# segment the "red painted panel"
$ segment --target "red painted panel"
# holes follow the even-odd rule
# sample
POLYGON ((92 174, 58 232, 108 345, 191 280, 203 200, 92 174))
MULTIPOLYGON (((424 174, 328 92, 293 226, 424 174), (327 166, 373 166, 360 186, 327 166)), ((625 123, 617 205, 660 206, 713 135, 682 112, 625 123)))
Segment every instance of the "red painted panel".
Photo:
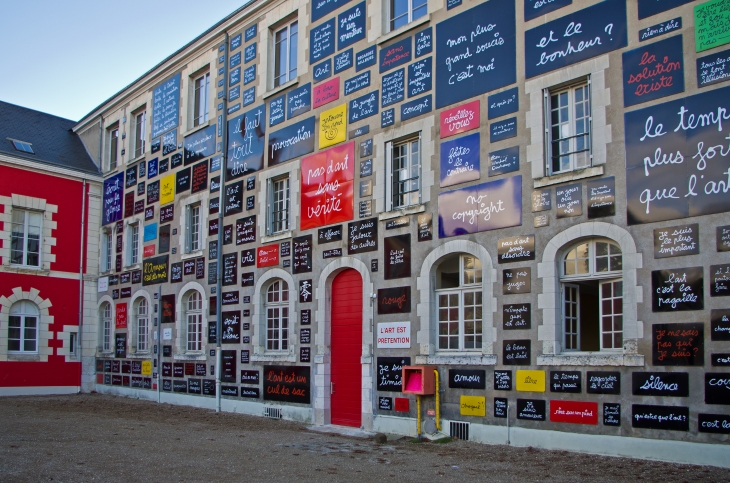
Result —
POLYGON ((9 196, 15 194, 45 199, 47 203, 57 205, 58 209, 52 218, 57 224, 57 228, 52 231, 52 235, 56 240, 56 245, 51 248, 51 253, 56 254, 56 261, 51 263, 51 270, 71 272, 78 273, 81 237, 82 189, 82 182, 65 178, 14 167, 0 166, 0 195, 9 196))
POLYGON ((480 101, 477 100, 440 112, 440 138, 444 138, 478 128, 480 124, 480 101))
POLYGON ((550 422, 556 422, 582 424, 587 424, 598 425, 598 402, 592 402, 550 400, 550 422))
POLYGON ((340 78, 336 77, 328 81, 320 84, 314 87, 313 92, 312 107, 313 109, 339 99, 339 94, 340 78))
POLYGON ((257 266, 258 268, 262 267, 275 266, 279 264, 279 243, 270 245, 262 246, 257 248, 257 266))
POLYGON ((354 212, 354 142, 349 142, 303 158, 302 163, 300 229, 303 230, 353 220, 354 212))
POLYGON ((361 419, 362 391, 362 368, 360 359, 362 351, 362 278, 356 270, 348 269, 337 275, 332 283, 331 326, 331 380, 335 391, 331 396, 331 424, 360 427, 362 423, 361 419))

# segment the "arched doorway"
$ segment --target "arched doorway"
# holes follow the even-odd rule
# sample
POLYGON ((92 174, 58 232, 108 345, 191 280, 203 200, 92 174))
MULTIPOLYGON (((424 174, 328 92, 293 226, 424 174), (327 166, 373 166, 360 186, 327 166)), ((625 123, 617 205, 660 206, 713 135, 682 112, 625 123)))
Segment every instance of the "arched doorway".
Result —
POLYGON ((362 321, 363 287, 362 278, 358 271, 353 269, 346 269, 335 276, 332 283, 331 316, 331 424, 360 427, 362 423, 362 368, 361 364, 362 342, 362 321))

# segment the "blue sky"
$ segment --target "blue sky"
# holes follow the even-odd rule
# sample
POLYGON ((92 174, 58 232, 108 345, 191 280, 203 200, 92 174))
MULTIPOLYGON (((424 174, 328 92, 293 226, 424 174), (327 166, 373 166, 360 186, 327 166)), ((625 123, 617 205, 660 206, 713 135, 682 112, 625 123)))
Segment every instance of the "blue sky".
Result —
POLYGON ((22 0, 4 3, 2 12, 3 20, 0 30, 0 100, 75 120, 81 118, 102 102, 146 72, 156 64, 242 5, 244 0, 125 0, 118 2, 106 0, 22 0))

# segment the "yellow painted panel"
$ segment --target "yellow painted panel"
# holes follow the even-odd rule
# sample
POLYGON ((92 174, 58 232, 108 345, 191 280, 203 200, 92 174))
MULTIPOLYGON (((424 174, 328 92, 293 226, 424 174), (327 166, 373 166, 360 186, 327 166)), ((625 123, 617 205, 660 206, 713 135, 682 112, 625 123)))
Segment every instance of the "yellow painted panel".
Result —
POLYGON ((160 184, 160 205, 164 205, 173 202, 175 198, 175 187, 176 183, 175 178, 175 174, 171 174, 161 179, 160 184))
POLYGON ((467 416, 477 416, 486 417, 486 398, 482 396, 466 396, 462 395, 460 398, 460 414, 467 416))
POLYGON ((143 362, 142 360, 142 375, 149 376, 153 375, 152 374, 152 362, 148 360, 144 360, 143 362))
POLYGON ((319 149, 334 145, 346 141, 347 105, 346 103, 328 110, 321 113, 320 118, 319 149))
POLYGON ((546 388, 546 375, 545 371, 539 370, 516 370, 516 390, 524 392, 545 392, 546 388))

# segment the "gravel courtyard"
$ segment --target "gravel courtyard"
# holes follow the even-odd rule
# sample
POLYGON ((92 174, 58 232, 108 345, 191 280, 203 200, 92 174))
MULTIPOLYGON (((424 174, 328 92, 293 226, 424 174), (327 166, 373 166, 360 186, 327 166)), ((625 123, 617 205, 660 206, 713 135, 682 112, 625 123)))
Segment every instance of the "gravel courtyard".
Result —
POLYGON ((70 396, 0 398, 0 482, 189 482, 260 482, 338 481, 357 482, 424 482, 437 481, 466 483, 476 481, 624 482, 634 480, 671 482, 730 481, 730 472, 720 468, 684 465, 501 446, 491 446, 459 441, 442 444, 413 442, 406 438, 380 445, 372 441, 341 437, 311 431, 301 424, 206 410, 96 394, 70 396))

